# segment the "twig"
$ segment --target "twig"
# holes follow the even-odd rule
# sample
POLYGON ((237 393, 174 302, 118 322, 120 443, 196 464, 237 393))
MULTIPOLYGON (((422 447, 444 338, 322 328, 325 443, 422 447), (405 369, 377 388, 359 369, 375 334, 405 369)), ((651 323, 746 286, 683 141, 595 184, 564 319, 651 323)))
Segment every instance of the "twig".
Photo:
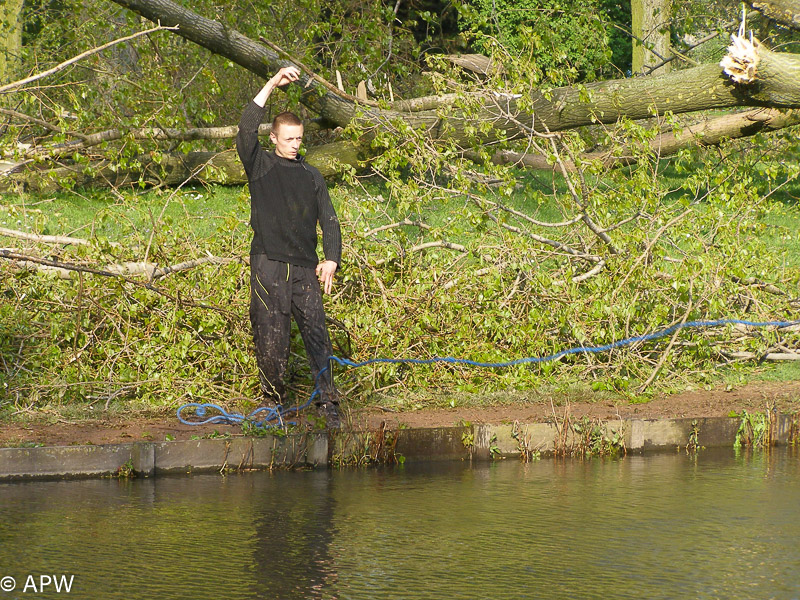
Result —
POLYGON ((114 272, 77 265, 49 260, 25 255, 14 252, 10 252, 4 249, 0 249, 0 258, 4 258, 25 263, 30 262, 56 268, 93 274, 108 277, 115 277, 121 279, 127 283, 147 289, 165 297, 175 302, 182 303, 199 308, 211 310, 233 317, 238 317, 238 315, 227 310, 219 307, 197 302, 183 297, 179 299, 162 289, 155 286, 148 282, 141 282, 114 272))
POLYGON ((320 84, 333 94, 354 103, 365 105, 377 108, 380 106, 378 102, 367 99, 361 99, 341 90, 317 74, 310 68, 274 43, 266 39, 262 36, 259 36, 259 40, 281 55, 304 71, 313 80, 320 84))
POLYGON ((392 56, 394 34, 394 22, 397 18, 398 11, 402 0, 397 0, 393 10, 392 17, 390 21, 387 55, 381 64, 377 67, 373 73, 365 79, 369 80, 380 72, 380 71, 388 62, 392 56))
MULTIPOLYGON (((656 366, 646 381, 642 384, 638 390, 638 394, 642 394, 656 378, 672 348, 681 330, 679 327, 673 334, 667 347, 661 356, 656 366)), ((692 302, 690 297, 687 309, 680 323, 682 325, 686 322, 692 309, 692 302)))
POLYGON ((572 277, 571 280, 574 283, 580 283, 589 279, 600 273, 604 268, 606 264, 606 260, 600 260, 593 268, 586 272, 581 275, 572 277))
MULTIPOLYGON (((405 252, 416 252, 431 248, 445 248, 464 253, 467 252, 467 248, 461 245, 441 240, 428 242, 414 246, 405 252)), ((382 265, 388 262, 391 259, 380 259, 373 264, 376 266, 382 265)))
POLYGON ((0 235, 20 239, 42 243, 51 244, 78 245, 89 245, 90 241, 80 238, 76 238, 65 236, 42 235, 4 228, 0 227, 0 235))
POLYGON ((409 219, 405 219, 402 221, 378 227, 371 230, 363 234, 363 237, 369 237, 379 232, 403 226, 415 226, 423 229, 430 230, 431 226, 419 221, 412 221, 409 219))
POLYGON ((105 44, 82 53, 65 61, 46 71, 15 82, 10 83, 0 87, 0 93, 4 93, 41 79, 61 71, 75 63, 87 57, 102 51, 117 44, 131 40, 153 32, 164 30, 174 31, 178 29, 178 25, 169 27, 159 25, 156 27, 121 38, 117 39, 105 44))
POLYGON ((33 123, 56 133, 62 133, 82 139, 90 137, 84 134, 63 129, 48 122, 14 110, 0 107, 0 113, 33 123))
MULTIPOLYGON (((503 228, 514 233, 528 237, 541 244, 550 246, 558 250, 577 258, 581 258, 596 263, 602 261, 601 257, 582 252, 571 247, 561 242, 547 238, 531 232, 524 231, 518 227, 502 222, 492 214, 487 214, 490 219, 503 228)), ((416 182, 425 187, 433 187, 452 195, 461 196, 465 196, 478 205, 482 202, 493 204, 526 220, 531 221, 529 217, 512 209, 508 209, 500 205, 484 199, 474 194, 430 184, 430 183, 419 178, 415 178, 416 182)), ((558 228, 579 221, 575 220, 555 224, 558 228)), ((582 215, 577 219, 582 221, 582 215)))
POLYGON ((758 354, 750 352, 741 351, 739 352, 720 352, 724 356, 739 359, 746 359, 750 360, 755 359, 762 361, 766 360, 771 361, 800 361, 800 353, 774 353, 758 354))

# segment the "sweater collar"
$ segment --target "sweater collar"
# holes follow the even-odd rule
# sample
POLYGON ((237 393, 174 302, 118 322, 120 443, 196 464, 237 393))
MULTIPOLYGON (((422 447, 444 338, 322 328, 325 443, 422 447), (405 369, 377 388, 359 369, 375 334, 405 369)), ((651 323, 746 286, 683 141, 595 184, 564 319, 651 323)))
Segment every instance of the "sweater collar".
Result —
POLYGON ((281 164, 287 166, 301 166, 304 161, 304 157, 301 155, 299 153, 295 159, 290 159, 279 156, 273 149, 271 153, 274 158, 281 164))

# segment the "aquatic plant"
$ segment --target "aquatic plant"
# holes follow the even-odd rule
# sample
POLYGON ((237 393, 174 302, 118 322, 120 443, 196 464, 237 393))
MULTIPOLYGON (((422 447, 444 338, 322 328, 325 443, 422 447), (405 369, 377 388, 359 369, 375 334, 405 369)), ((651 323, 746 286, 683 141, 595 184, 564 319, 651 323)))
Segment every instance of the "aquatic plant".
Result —
POLYGON ((698 443, 699 435, 699 427, 698 422, 695 418, 692 422, 692 427, 689 434, 687 444, 685 448, 687 454, 696 452, 700 447, 698 443))
POLYGON ((773 411, 767 409, 766 413, 757 412, 755 413, 748 413, 745 409, 741 414, 741 418, 734 442, 734 448, 748 447, 753 448, 767 448, 773 444, 773 429, 772 425, 773 417, 773 411))
POLYGON ((358 467, 379 464, 402 464, 406 461, 404 456, 396 452, 399 432, 387 429, 385 421, 381 423, 376 430, 367 432, 339 431, 331 433, 330 442, 333 447, 330 459, 330 465, 335 468, 358 467))
POLYGON ((523 432, 519 421, 514 421, 511 432, 511 437, 516 441, 521 460, 526 463, 541 459, 541 453, 539 449, 531 447, 531 436, 528 432, 528 426, 526 425, 523 432))

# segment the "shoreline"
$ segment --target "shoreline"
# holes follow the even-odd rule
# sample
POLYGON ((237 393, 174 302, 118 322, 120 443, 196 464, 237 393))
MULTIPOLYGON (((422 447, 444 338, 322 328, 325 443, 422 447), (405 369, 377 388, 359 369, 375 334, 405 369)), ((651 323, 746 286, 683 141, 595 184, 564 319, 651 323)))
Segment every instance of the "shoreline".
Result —
MULTIPOLYGON (((114 444, 0 448, 0 482, 34 480, 109 477, 150 477, 163 475, 217 472, 222 473, 297 468, 329 468, 448 460, 485 461, 508 459, 534 460, 549 456, 579 457, 603 455, 608 456, 662 452, 695 452, 703 448, 732 447, 743 433, 743 417, 682 417, 661 419, 626 419, 590 422, 566 421, 546 423, 472 424, 456 427, 392 429, 383 425, 376 430, 349 430, 315 431, 254 437, 245 436, 167 441, 140 441, 114 444)), ((784 414, 768 410, 761 422, 764 437, 759 442, 765 446, 795 444, 800 442, 800 419, 797 413, 784 414)))

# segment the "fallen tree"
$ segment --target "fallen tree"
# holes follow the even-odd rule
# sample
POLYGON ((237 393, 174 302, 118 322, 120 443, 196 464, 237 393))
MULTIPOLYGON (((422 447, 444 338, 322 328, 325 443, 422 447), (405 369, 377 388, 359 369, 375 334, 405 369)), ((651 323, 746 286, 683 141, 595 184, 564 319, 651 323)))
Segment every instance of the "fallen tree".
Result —
MULTIPOLYGON (((357 122, 363 134, 360 139, 310 149, 308 160, 330 175, 346 167, 360 167, 364 159, 381 151, 369 143, 381 131, 396 132, 400 126, 425 130, 435 143, 453 143, 471 157, 475 146, 530 138, 531 134, 562 131, 594 124, 614 124, 622 118, 636 120, 710 110, 743 107, 770 108, 773 112, 753 111, 698 121, 685 127, 682 133, 667 132, 653 142, 653 152, 664 157, 693 144, 713 145, 722 140, 778 129, 797 123, 794 113, 778 114, 778 110, 800 108, 800 59, 797 55, 770 51, 756 40, 751 42, 737 35, 723 65, 707 64, 662 75, 628 78, 546 90, 532 89, 525 95, 510 94, 497 87, 474 87, 453 93, 382 103, 353 96, 324 80, 303 64, 304 74, 295 84, 301 103, 331 127, 345 127, 357 122)), ((0 189, 24 188, 49 190, 62 185, 122 185, 138 183, 174 185, 191 177, 210 182, 238 183, 244 181, 242 169, 226 153, 201 152, 184 155, 169 151, 156 157, 138 156, 128 162, 134 167, 115 168, 108 159, 87 161, 46 169, 48 164, 90 147, 124 138, 163 141, 218 139, 235 131, 235 127, 184 130, 150 128, 83 133, 60 131, 76 140, 54 145, 39 145, 17 153, 1 171, 17 173, 0 181, 0 189)), ((216 21, 202 16, 170 0, 114 0, 121 5, 191 41, 266 79, 279 67, 298 62, 269 41, 261 44, 216 21)), ((510 149, 497 152, 494 161, 536 168, 551 168, 552 161, 543 156, 510 149)), ((601 150, 586 155, 585 159, 598 159, 608 166, 631 163, 632 158, 624 152, 601 150)), ((775 13, 780 3, 754 3, 755 8, 775 13)), ((25 115, 4 110, 5 114, 25 119, 25 115)), ((790 2, 784 12, 794 11, 790 2)))
MULTIPOLYGON (((726 140, 730 140, 778 130, 795 125, 800 124, 800 112, 795 110, 783 111, 765 108, 759 108, 752 110, 705 119, 685 125, 678 132, 670 131, 661 134, 649 142, 652 153, 659 157, 669 157, 684 149, 695 145, 706 146, 715 146, 726 140)), ((496 164, 511 164, 531 169, 550 170, 554 168, 554 162, 541 154, 522 153, 506 150, 493 154, 492 161, 496 164)), ((598 160, 607 168, 632 164, 637 161, 637 157, 630 153, 621 153, 610 150, 583 153, 579 158, 583 162, 598 160)), ((568 171, 573 172, 577 168, 574 161, 564 161, 568 171)))
MULTIPOLYGON (((740 106, 769 106, 775 108, 800 108, 800 55, 777 53, 755 43, 752 56, 736 59, 757 65, 758 85, 737 84, 714 63, 665 75, 615 80, 551 90, 547 93, 534 89, 524 101, 531 108, 524 112, 517 109, 520 98, 497 91, 476 92, 484 107, 474 117, 475 121, 491 121, 499 131, 513 131, 522 136, 517 120, 538 131, 557 131, 597 123, 613 123, 623 116, 635 120, 669 112, 674 114, 740 106)), ((451 116, 445 125, 438 110, 452 105, 459 96, 447 95, 397 103, 385 110, 377 102, 363 101, 337 90, 335 86, 322 84, 318 78, 307 73, 292 85, 302 88, 301 102, 315 113, 343 128, 357 117, 376 125, 399 118, 413 127, 427 127, 434 136, 468 142, 471 137, 464 133, 467 122, 459 122, 457 115, 451 116)), ((203 17, 169 0, 113 0, 152 21, 179 27, 175 33, 233 61, 251 72, 266 78, 279 68, 293 63, 274 50, 247 38, 215 21, 203 17)))

